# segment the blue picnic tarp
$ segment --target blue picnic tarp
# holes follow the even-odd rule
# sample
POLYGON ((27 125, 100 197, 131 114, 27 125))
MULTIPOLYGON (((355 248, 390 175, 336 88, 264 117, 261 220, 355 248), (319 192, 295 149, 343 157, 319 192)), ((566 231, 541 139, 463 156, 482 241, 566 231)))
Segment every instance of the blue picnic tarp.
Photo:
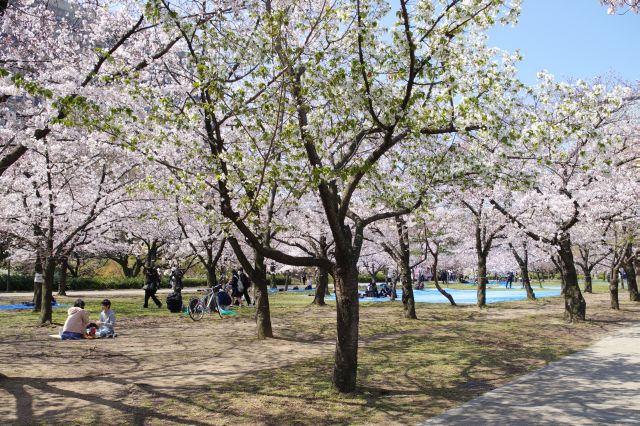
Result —
MULTIPOLYGON (((487 289, 486 296, 486 303, 493 303, 518 300, 523 300, 527 298, 526 291, 522 289, 497 290, 487 289)), ((435 303, 450 303, 437 289, 427 289, 425 290, 414 290, 414 298, 415 302, 435 303)), ((477 304, 477 293, 475 289, 471 290, 463 290, 446 288, 445 290, 452 296, 457 304, 477 304)), ((560 296, 560 288, 556 287, 548 287, 541 289, 533 288, 537 298, 556 296, 560 296)), ((377 298, 366 297, 359 299, 364 302, 379 302, 390 301, 389 297, 377 298)), ((398 289, 397 291, 398 297, 397 301, 402 299, 402 290, 398 289)), ((324 300, 335 300, 335 295, 327 297, 324 300)))
MULTIPOLYGON (((8 304, 4 305, 0 304, 0 310, 12 310, 29 309, 33 309, 33 304, 31 303, 22 303, 18 304, 8 304)), ((56 304, 52 304, 52 307, 57 308, 61 307, 65 307, 67 305, 56 304)))

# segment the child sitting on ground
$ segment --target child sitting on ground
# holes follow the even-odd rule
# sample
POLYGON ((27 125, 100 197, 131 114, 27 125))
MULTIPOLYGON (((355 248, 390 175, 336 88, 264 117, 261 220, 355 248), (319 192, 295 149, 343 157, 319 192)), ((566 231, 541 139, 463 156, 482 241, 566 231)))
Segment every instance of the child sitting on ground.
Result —
POLYGON ((100 318, 97 324, 100 328, 96 334, 96 337, 115 337, 114 329, 116 320, 114 311, 111 310, 111 303, 109 299, 104 299, 102 302, 102 310, 100 314, 100 318))

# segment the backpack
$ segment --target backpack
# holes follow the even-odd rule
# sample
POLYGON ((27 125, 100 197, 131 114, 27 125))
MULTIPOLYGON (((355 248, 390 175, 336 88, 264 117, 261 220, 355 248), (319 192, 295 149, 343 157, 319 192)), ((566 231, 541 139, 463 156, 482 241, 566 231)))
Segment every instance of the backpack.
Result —
POLYGON ((169 311, 174 313, 178 313, 182 311, 182 297, 180 292, 173 292, 168 295, 166 299, 166 304, 169 311))

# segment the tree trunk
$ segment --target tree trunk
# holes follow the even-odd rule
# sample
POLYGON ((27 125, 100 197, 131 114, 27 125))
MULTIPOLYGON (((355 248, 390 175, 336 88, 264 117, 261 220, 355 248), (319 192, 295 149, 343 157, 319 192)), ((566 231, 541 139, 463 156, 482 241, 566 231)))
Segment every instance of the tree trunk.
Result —
MULTIPOLYGON (((395 220, 399 240, 400 256, 399 261, 400 276, 403 289, 402 301, 404 309, 404 317, 408 319, 418 319, 415 310, 415 303, 412 284, 412 280, 410 264, 410 244, 407 225, 405 219, 399 215, 395 220)), ((392 290, 392 299, 395 294, 395 287, 392 290)))
POLYGON ((215 265, 208 265, 207 267, 206 265, 207 280, 207 284, 210 288, 211 287, 215 286, 217 283, 217 278, 215 270, 215 265))
POLYGON ((60 265, 60 278, 58 292, 58 296, 66 296, 67 281, 68 271, 68 257, 62 257, 60 265))
MULTIPOLYGON (((42 304, 42 294, 43 282, 36 282, 34 278, 34 295, 33 300, 34 304, 33 308, 33 312, 40 312, 42 304)), ((35 274, 43 275, 44 274, 41 256, 38 250, 36 254, 35 269, 35 274)))
POLYGON ((254 271, 255 273, 251 278, 256 289, 255 294, 256 318, 257 334, 258 339, 273 338, 273 333, 270 312, 270 307, 268 295, 268 288, 266 272, 266 268, 264 262, 264 257, 255 251, 254 254, 254 271))
MULTIPOLYGON (((335 266, 335 285, 337 316, 337 336, 333 376, 332 381, 339 392, 352 392, 356 389, 358 347, 359 319, 358 274, 355 264, 349 264, 343 261, 341 265, 335 266)), ((337 254, 337 258, 342 257, 337 254)))
POLYGON ((477 300, 477 306, 482 307, 486 307, 486 290, 487 280, 486 257, 480 253, 477 254, 478 258, 477 260, 478 264, 478 277, 477 300))
POLYGON ((319 306, 325 306, 326 304, 324 299, 328 289, 328 275, 329 275, 327 270, 323 268, 318 268, 318 281, 316 287, 315 295, 312 304, 319 306))
POLYGON ((640 294, 638 290, 636 271, 635 267, 632 261, 628 261, 623 264, 623 268, 627 276, 630 301, 640 302, 640 294))
POLYGON ((593 288, 592 290, 593 285, 593 281, 591 273, 591 270, 588 268, 583 268, 583 272, 585 281, 585 285, 584 292, 592 294, 593 292, 593 288))
POLYGON ((520 266, 523 283, 526 290, 528 300, 536 300, 535 294, 533 290, 531 285, 529 272, 528 269, 528 265, 524 264, 520 266))
POLYGON ((41 311, 40 322, 43 325, 52 323, 52 291, 54 283, 54 278, 56 263, 54 259, 50 256, 45 259, 44 278, 44 283, 42 291, 42 307, 41 311))
POLYGON ((438 258, 437 253, 435 254, 432 253, 434 257, 433 268, 432 266, 433 274, 433 278, 434 284, 438 291, 446 298, 447 298, 452 306, 457 306, 452 296, 439 285, 438 278, 437 270, 438 258))
POLYGON ((526 290, 528 300, 536 300, 535 295, 531 286, 530 277, 528 267, 528 250, 527 246, 526 241, 522 244, 523 250, 523 256, 519 255, 511 243, 509 245, 516 260, 520 268, 523 286, 526 290))
POLYGON ((415 308, 415 302, 413 292, 411 273, 408 263, 408 256, 407 258, 407 263, 402 262, 400 275, 401 279, 403 293, 402 296, 402 301, 404 309, 404 318, 409 319, 417 319, 415 308))
POLYGON ((615 267, 610 268, 610 275, 609 286, 611 309, 619 310, 618 285, 619 285, 618 270, 617 265, 613 266, 615 267))
POLYGON ((578 283, 574 260, 572 252, 571 242, 569 234, 563 234, 559 240, 560 245, 558 252, 562 266, 562 274, 565 285, 565 319, 572 321, 584 321, 586 318, 586 303, 581 293, 578 283))

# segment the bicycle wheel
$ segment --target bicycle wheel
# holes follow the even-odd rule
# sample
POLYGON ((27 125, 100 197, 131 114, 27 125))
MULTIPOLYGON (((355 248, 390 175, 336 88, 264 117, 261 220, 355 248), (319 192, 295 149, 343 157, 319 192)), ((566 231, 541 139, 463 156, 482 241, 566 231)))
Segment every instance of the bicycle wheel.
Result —
POLYGON ((202 302, 199 298, 192 298, 189 302, 188 308, 188 312, 190 317, 193 321, 200 321, 203 317, 205 312, 205 308, 202 302))

